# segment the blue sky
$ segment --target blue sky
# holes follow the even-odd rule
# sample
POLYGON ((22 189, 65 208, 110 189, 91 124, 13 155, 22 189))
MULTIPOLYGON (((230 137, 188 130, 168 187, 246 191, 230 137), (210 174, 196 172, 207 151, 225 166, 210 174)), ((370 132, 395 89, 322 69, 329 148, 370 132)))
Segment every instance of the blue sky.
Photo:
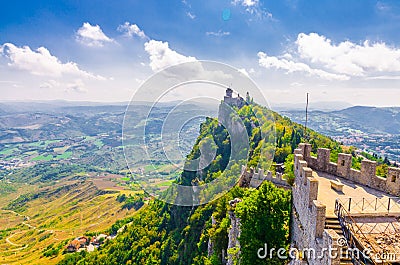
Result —
POLYGON ((177 63, 196 59, 220 61, 241 69, 255 81, 272 104, 303 102, 305 93, 309 92, 313 101, 344 101, 357 105, 400 105, 400 3, 396 1, 302 1, 298 0, 264 1, 260 0, 202 1, 185 0, 151 1, 15 1, 3 3, 0 12, 0 100, 56 99, 104 101, 126 101, 147 77, 166 66, 177 63))

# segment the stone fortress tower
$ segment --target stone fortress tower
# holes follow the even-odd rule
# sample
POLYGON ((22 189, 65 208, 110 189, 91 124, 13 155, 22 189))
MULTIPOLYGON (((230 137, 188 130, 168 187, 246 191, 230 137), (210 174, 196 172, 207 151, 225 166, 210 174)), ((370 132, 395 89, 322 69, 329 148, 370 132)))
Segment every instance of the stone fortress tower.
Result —
POLYGON ((243 107, 246 103, 246 102, 238 93, 237 97, 233 97, 233 91, 229 86, 226 90, 226 94, 224 97, 224 103, 231 106, 235 106, 239 108, 243 107))

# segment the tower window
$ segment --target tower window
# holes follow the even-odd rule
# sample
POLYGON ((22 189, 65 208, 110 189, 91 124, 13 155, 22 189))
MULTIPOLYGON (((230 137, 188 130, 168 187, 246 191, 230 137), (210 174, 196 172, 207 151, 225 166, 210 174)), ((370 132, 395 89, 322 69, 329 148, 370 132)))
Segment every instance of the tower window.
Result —
POLYGON ((345 166, 345 160, 342 160, 341 165, 341 166, 345 166))
POLYGON ((392 175, 391 178, 391 182, 394 182, 392 183, 396 182, 396 175, 392 175))

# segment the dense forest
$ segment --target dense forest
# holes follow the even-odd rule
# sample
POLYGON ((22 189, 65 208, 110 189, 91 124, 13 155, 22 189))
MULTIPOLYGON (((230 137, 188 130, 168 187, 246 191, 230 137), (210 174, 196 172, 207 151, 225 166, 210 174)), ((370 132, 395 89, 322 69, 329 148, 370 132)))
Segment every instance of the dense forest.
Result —
MULTIPOLYGON (((276 258, 262 260, 257 257, 257 250, 266 243, 272 248, 289 247, 289 233, 291 198, 291 192, 266 181, 257 189, 236 186, 219 198, 203 205, 194 207, 170 205, 157 200, 152 200, 139 211, 136 216, 127 220, 120 220, 110 229, 113 233, 123 226, 123 231, 114 239, 107 242, 99 249, 91 253, 84 252, 67 254, 59 264, 214 264, 225 264, 229 255, 234 264, 282 264, 286 263, 276 258), (232 212, 241 220, 240 248, 227 248, 232 212), (229 201, 239 198, 238 202, 233 208, 229 201)), ((202 145, 212 139, 215 157, 208 166, 197 172, 183 171, 177 182, 184 185, 199 184, 211 181, 219 177, 227 171, 238 175, 241 167, 245 163, 249 167, 259 167, 265 170, 273 169, 267 159, 263 159, 275 151, 273 163, 284 163, 288 182, 293 181, 293 151, 302 140, 311 143, 314 152, 320 147, 332 148, 331 159, 335 160, 339 152, 352 152, 351 148, 343 150, 341 145, 329 138, 309 129, 305 133, 302 125, 293 122, 289 119, 256 104, 248 104, 236 110, 246 129, 249 141, 248 161, 238 160, 228 167, 230 153, 232 152, 230 136, 226 128, 218 120, 209 118, 200 126, 200 135, 187 159, 199 158, 202 145), (276 136, 271 138, 271 130, 274 130, 276 136)), ((358 160, 355 156, 353 164, 357 165, 358 160)))

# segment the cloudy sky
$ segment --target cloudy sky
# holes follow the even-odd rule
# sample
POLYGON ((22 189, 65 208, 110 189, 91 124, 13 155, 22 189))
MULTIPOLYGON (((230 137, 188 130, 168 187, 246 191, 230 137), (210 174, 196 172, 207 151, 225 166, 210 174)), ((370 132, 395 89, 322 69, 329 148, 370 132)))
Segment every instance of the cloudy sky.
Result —
POLYGON ((308 91, 312 101, 341 101, 357 105, 400 106, 400 18, 400 1, 296 0, 268 1, 258 0, 212 0, 196 1, 192 0, 100 1, 24 1, 16 0, 3 3, 0 12, 0 100, 43 100, 52 99, 102 101, 128 101, 142 82, 154 73, 172 64, 200 59, 222 62, 240 69, 252 78, 272 104, 305 102, 305 95, 308 91))

